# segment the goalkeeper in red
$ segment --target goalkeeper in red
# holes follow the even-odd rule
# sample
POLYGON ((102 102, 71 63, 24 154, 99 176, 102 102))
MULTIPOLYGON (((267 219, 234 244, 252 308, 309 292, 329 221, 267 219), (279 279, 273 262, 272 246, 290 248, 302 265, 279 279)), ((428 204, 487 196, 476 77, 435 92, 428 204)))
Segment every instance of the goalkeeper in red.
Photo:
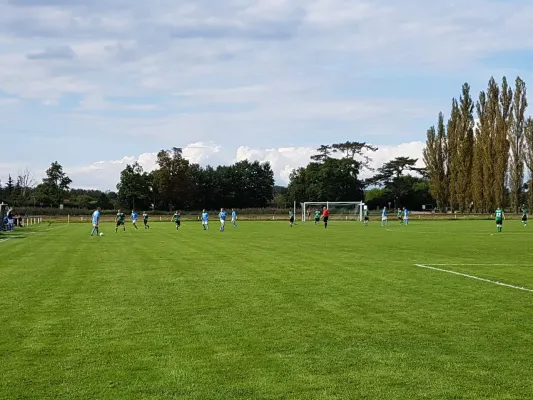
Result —
POLYGON ((504 211, 499 207, 495 212, 495 219, 497 227, 497 231, 499 232, 502 232, 502 227, 503 221, 505 218, 504 211))

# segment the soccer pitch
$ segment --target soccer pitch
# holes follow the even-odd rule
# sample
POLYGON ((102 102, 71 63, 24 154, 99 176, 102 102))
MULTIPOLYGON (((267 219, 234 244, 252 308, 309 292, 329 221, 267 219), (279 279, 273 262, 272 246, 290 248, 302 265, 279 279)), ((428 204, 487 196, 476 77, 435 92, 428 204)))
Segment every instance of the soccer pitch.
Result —
POLYGON ((391 221, 388 230, 375 221, 365 228, 362 223, 332 221, 327 230, 308 221, 289 229, 288 222, 240 222, 238 228, 228 226, 222 234, 213 221, 209 232, 203 231, 199 223, 185 221, 177 232, 172 222, 153 223, 150 230, 128 228, 115 234, 113 224, 102 224, 103 237, 90 237, 91 224, 41 225, 30 231, 22 230, 0 242, 0 399, 383 399, 533 399, 533 227, 523 227, 519 221, 505 221, 503 233, 497 233, 494 221, 411 222, 407 228, 391 221))

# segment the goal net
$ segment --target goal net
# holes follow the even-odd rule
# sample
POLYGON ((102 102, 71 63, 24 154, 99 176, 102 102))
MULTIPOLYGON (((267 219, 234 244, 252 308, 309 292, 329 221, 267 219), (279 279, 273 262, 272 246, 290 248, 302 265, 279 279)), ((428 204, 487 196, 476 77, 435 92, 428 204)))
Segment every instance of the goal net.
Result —
POLYGON ((356 220, 363 221, 363 210, 365 205, 362 201, 352 202, 327 202, 305 202, 301 203, 302 215, 302 221, 310 220, 314 220, 314 214, 317 209, 321 213, 324 206, 329 210, 330 218, 334 219, 351 220, 356 220))

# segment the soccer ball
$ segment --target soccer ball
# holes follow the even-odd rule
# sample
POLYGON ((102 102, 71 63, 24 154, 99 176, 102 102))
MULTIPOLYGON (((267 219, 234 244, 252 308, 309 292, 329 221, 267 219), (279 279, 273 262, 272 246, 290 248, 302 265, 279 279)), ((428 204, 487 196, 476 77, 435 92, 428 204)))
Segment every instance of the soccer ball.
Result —
POLYGON ((105 234, 102 232, 101 231, 100 236, 103 236, 105 234))

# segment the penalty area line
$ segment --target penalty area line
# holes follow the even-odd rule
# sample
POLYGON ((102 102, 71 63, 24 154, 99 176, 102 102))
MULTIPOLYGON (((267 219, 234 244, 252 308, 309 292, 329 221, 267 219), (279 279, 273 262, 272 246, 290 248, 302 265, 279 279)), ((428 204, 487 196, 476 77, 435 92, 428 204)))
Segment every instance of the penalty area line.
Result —
POLYGON ((515 289, 529 292, 533 292, 533 290, 526 288, 508 284, 479 277, 450 270, 439 268, 433 267, 428 265, 420 264, 414 264, 416 267, 434 270, 451 274, 458 275, 464 277, 497 285, 511 288, 515 289))

